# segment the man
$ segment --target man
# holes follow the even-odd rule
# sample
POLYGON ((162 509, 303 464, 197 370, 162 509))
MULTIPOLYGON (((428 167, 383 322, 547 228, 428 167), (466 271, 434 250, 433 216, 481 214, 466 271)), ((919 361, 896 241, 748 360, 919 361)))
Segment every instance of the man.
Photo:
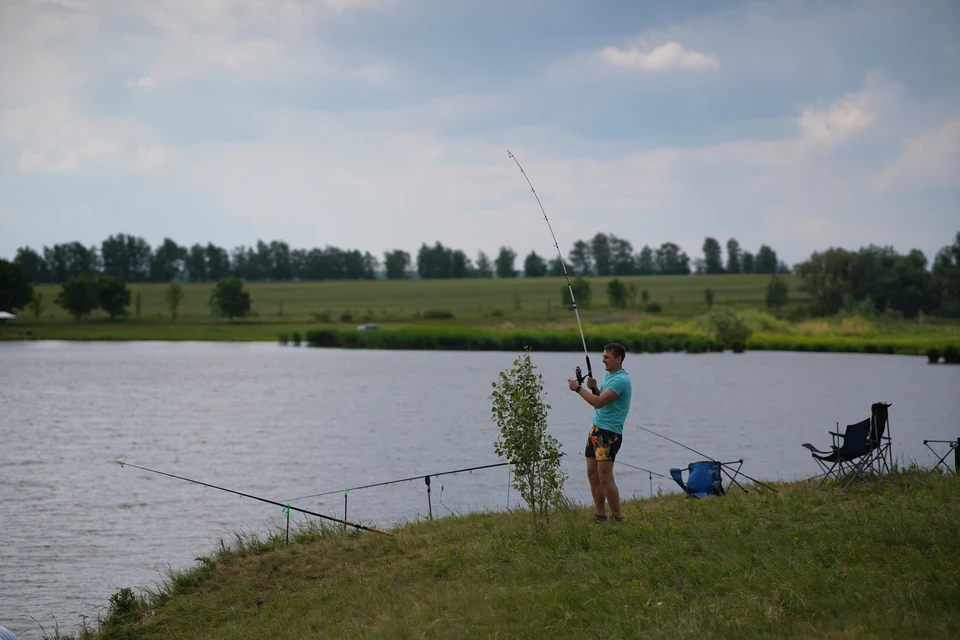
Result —
MULTIPOLYGON (((599 522, 607 519, 605 503, 609 502, 613 521, 622 521, 619 494, 613 475, 614 461, 622 443, 624 423, 630 407, 632 388, 628 374, 622 367, 626 349, 619 343, 611 343, 604 347, 602 360, 607 373, 597 396, 585 389, 574 379, 568 379, 569 388, 596 409, 585 449, 587 475, 596 509, 595 520, 599 522)), ((588 377, 586 386, 596 390, 596 380, 588 377)))

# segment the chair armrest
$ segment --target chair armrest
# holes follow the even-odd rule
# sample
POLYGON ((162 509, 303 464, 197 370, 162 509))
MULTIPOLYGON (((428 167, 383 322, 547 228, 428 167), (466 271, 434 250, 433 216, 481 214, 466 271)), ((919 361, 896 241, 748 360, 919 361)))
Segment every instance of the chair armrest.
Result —
POLYGON ((829 433, 830 435, 842 438, 844 437, 844 434, 842 434, 835 432, 830 431, 829 433))

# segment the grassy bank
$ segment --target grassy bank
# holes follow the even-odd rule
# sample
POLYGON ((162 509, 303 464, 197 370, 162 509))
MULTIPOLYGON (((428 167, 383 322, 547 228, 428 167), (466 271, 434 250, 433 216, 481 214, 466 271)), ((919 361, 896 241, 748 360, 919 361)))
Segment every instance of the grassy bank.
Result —
POLYGON ((960 625, 960 477, 908 471, 866 486, 817 490, 807 483, 780 485, 780 494, 732 494, 722 499, 695 501, 675 495, 624 503, 625 523, 592 523, 587 510, 572 507, 555 514, 547 533, 535 538, 525 512, 466 515, 404 525, 392 539, 371 534, 353 535, 315 526, 302 531, 288 547, 281 537, 252 541, 199 560, 195 569, 172 575, 165 588, 142 601, 125 598, 114 610, 129 612, 107 622, 101 634, 85 633, 86 638, 151 640, 340 637, 577 637, 707 637, 739 639, 746 637, 957 637, 960 625))

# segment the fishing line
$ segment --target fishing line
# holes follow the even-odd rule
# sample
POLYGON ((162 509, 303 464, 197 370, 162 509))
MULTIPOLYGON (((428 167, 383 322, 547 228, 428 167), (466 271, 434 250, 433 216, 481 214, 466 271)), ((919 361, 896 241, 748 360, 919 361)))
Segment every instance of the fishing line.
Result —
POLYGON ((271 504, 287 509, 299 512, 335 522, 343 525, 384 535, 390 536, 394 536, 395 534, 364 526, 356 523, 303 509, 279 502, 221 487, 207 483, 172 474, 120 461, 116 461, 122 469, 127 466, 149 472, 181 480, 248 498, 271 504))
MULTIPOLYGON (((578 326, 584 351, 588 373, 588 377, 593 378, 592 369, 577 304, 571 282, 554 232, 551 224, 546 214, 543 206, 529 178, 513 153, 508 150, 508 157, 514 160, 527 182, 534 195, 552 236, 554 243, 567 284, 572 304, 571 306, 575 313, 578 326)), ((583 377, 578 366, 575 373, 579 384, 583 384, 583 377)), ((599 395, 598 389, 590 389, 595 395, 599 395)))

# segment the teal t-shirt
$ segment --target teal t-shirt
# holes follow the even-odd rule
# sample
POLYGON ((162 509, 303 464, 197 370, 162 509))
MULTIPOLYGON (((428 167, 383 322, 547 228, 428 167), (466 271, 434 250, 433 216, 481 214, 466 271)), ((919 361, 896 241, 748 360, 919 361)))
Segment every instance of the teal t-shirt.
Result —
POLYGON ((603 407, 596 409, 592 424, 599 428, 621 434, 623 433, 623 426, 629 411, 632 393, 632 386, 627 372, 622 369, 615 373, 606 375, 600 387, 601 395, 607 388, 617 394, 617 398, 603 407))

